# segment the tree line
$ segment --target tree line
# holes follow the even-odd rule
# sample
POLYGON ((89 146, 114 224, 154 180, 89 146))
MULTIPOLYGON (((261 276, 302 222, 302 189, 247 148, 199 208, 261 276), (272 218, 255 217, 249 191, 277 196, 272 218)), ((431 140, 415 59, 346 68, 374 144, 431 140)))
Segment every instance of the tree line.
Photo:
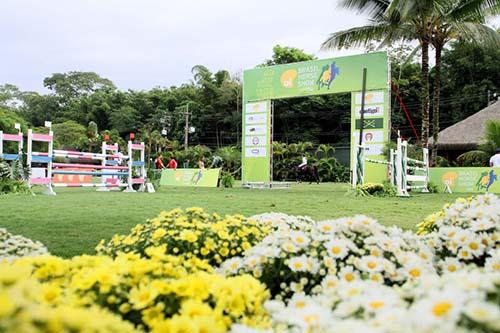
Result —
MULTIPOLYGON (((15 120, 35 127, 42 126, 45 120, 51 120, 57 133, 58 144, 67 148, 96 149, 100 133, 106 132, 115 141, 128 139, 129 132, 150 143, 152 152, 181 147, 184 140, 185 112, 189 106, 189 125, 195 128, 194 133, 189 133, 189 145, 198 145, 214 149, 229 146, 239 147, 241 142, 241 77, 224 70, 213 72, 200 64, 192 68, 193 79, 181 85, 166 88, 160 87, 149 90, 119 90, 111 80, 91 72, 73 72, 53 74, 44 79, 43 84, 49 91, 45 94, 21 90, 16 86, 9 84, 0 85, 0 129, 10 133, 10 124, 15 120)), ((446 127, 471 115, 487 105, 489 96, 500 90, 500 49, 460 40, 452 43, 444 49, 441 61, 441 85, 440 112, 441 126, 446 127)), ((279 100, 275 102, 275 133, 274 140, 289 144, 301 141, 338 146, 349 145, 350 131, 350 94, 331 95, 279 100)), ((414 123, 418 127, 424 123, 421 111, 421 66, 412 50, 404 45, 387 47, 391 60, 392 80, 414 123)), ((280 64, 315 59, 312 55, 295 48, 279 46, 273 48, 272 58, 265 61, 260 66, 280 64)), ((415 136, 393 90, 391 102, 393 136, 398 129, 405 138, 415 141, 415 136)), ((435 76, 435 69, 430 69, 431 78, 435 76)))

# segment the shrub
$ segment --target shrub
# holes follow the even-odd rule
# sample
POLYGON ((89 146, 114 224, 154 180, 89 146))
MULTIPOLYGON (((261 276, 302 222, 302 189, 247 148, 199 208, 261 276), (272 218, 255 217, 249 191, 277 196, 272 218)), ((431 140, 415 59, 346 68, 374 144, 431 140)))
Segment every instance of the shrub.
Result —
POLYGON ((443 210, 426 218, 418 227, 421 234, 427 234, 427 240, 434 249, 439 269, 446 271, 454 271, 463 265, 471 264, 482 267, 494 258, 494 252, 500 245, 500 200, 497 196, 489 194, 466 199, 461 198, 451 205, 446 205, 443 210))
POLYGON ((226 188, 231 188, 234 186, 235 180, 231 173, 224 173, 221 178, 220 181, 221 186, 225 187, 226 188))
POLYGON ((167 253, 175 255, 180 254, 184 255, 188 258, 195 257, 206 260, 210 265, 218 265, 225 259, 241 254, 259 241, 269 232, 269 228, 240 215, 222 217, 217 214, 207 214, 200 208, 193 207, 185 210, 175 209, 168 212, 163 212, 157 217, 148 221, 144 224, 137 224, 128 235, 116 235, 106 244, 103 239, 96 249, 98 253, 115 257, 119 252, 130 253, 136 253, 143 257, 151 257, 147 249, 153 246, 165 246, 167 253))
POLYGON ((11 260, 15 258, 27 256, 35 256, 44 254, 49 253, 47 249, 42 243, 17 235, 13 235, 7 232, 7 230, 3 228, 0 228, 0 262, 4 259, 11 260))
POLYGON ((124 321, 118 316, 111 313, 94 305, 87 307, 71 304, 59 304, 61 290, 57 285, 43 284, 30 277, 30 271, 23 266, 3 264, 0 268, 0 332, 72 332, 77 333, 84 332, 105 333, 112 332, 119 333, 136 332, 132 324, 124 321))
POLYGON ((99 306, 119 315, 124 319, 134 324, 140 331, 144 329, 163 332, 178 331, 173 329, 176 325, 187 325, 186 332, 224 332, 233 322, 244 323, 254 326, 260 326, 266 323, 266 315, 262 305, 269 295, 264 286, 249 275, 227 278, 203 271, 211 268, 201 260, 194 258, 188 259, 165 255, 165 246, 148 248, 153 259, 145 259, 133 254, 120 254, 114 259, 104 256, 85 256, 75 257, 69 260, 48 256, 21 259, 11 264, 0 267, 0 282, 8 270, 29 270, 31 277, 41 283, 42 287, 37 296, 54 306, 77 305, 87 307, 99 306))
POLYGON ((350 282, 359 279, 369 279, 390 285, 401 285, 406 281, 420 278, 426 272, 434 272, 432 250, 410 232, 404 232, 400 229, 383 227, 374 220, 364 216, 330 220, 311 224, 308 228, 296 230, 292 227, 294 223, 281 223, 276 230, 261 242, 246 252, 244 257, 231 258, 221 265, 221 270, 225 273, 231 275, 250 273, 267 285, 272 295, 280 299, 287 299, 294 293, 310 294, 320 289, 323 278, 328 275, 335 275, 338 279, 350 282))
POLYGON ((358 185, 353 192, 354 196, 363 196, 361 197, 367 196, 388 197, 392 197, 396 196, 396 187, 387 182, 382 184, 378 183, 367 183, 362 185, 358 185))

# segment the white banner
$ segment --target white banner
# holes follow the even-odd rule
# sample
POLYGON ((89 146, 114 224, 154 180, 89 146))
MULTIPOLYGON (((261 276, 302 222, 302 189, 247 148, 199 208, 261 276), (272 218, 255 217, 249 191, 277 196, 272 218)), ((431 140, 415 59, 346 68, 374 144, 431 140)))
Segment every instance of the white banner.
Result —
POLYGON ((258 113, 260 114, 249 114, 245 116, 246 118, 246 124, 267 124, 267 113, 261 113, 263 114, 258 113))
POLYGON ((383 144, 367 144, 366 147, 365 155, 367 156, 382 155, 383 155, 383 144))
POLYGON ((267 125, 247 125, 246 127, 245 134, 248 135, 263 135, 267 134, 267 125))
POLYGON ((265 101, 261 102, 249 103, 247 103, 245 107, 245 113, 263 113, 267 112, 267 102, 265 101))
MULTIPOLYGON (((368 118, 371 117, 380 117, 384 116, 384 106, 382 105, 365 105, 364 112, 364 117, 368 118)), ((355 107, 356 113, 356 119, 360 119, 361 117, 361 106, 357 106, 355 107)))
MULTIPOLYGON (((365 143, 380 143, 384 142, 384 131, 382 130, 374 131, 376 130, 368 130, 364 129, 363 132, 363 138, 362 142, 365 143)), ((354 134, 356 144, 359 144, 359 131, 357 130, 354 134)))
MULTIPOLYGON (((365 95, 365 105, 368 104, 380 104, 384 103, 384 92, 382 91, 367 91, 365 95)), ((363 93, 359 92, 355 94, 355 104, 357 105, 361 105, 361 98, 362 94, 363 93)))
POLYGON ((267 152, 265 147, 256 147, 254 148, 245 148, 245 157, 249 158, 256 157, 265 157, 267 156, 267 152))
POLYGON ((258 146, 262 146, 266 145, 267 141, 267 136, 260 136, 249 135, 245 136, 245 146, 250 147, 258 146))

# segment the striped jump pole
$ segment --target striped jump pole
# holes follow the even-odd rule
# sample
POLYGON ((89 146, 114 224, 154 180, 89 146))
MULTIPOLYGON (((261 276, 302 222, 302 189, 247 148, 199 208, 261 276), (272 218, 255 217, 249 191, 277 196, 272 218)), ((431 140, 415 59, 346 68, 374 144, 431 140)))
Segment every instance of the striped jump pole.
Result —
POLYGON ((14 124, 14 128, 18 130, 18 134, 7 134, 0 130, 0 159, 7 161, 22 161, 23 145, 23 135, 21 131, 21 127, 19 123, 14 124), (11 153, 5 153, 3 148, 4 142, 18 142, 18 147, 17 154, 11 153))
POLYGON ((141 185, 138 191, 142 192, 145 191, 146 176, 145 163, 145 147, 144 142, 137 144, 133 143, 130 139, 128 142, 128 168, 129 166, 128 174, 128 185, 125 192, 136 192, 133 188, 133 184, 139 184, 141 185), (134 152, 139 151, 139 160, 134 160, 134 152))
POLYGON ((53 145, 53 133, 51 129, 51 122, 46 121, 44 125, 49 129, 49 134, 33 133, 32 129, 28 129, 27 146, 27 163, 30 170, 30 174, 28 182, 28 186, 30 187, 34 185, 43 185, 46 189, 44 193, 50 195, 56 195, 52 186, 52 167, 53 145), (33 152, 33 142, 46 142, 48 145, 47 152, 33 152), (41 168, 44 174, 34 174, 33 163, 45 164, 46 168, 41 168))

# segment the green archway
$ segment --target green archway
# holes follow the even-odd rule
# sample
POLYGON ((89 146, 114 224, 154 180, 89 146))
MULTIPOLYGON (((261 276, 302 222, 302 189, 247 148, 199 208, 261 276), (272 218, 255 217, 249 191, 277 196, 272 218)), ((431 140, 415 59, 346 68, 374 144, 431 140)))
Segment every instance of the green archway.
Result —
MULTIPOLYGON (((354 149, 357 143, 358 130, 361 126, 361 99, 363 69, 367 68, 367 72, 363 134, 363 141, 367 147, 366 155, 373 159, 384 159, 382 149, 389 139, 390 113, 390 74, 388 58, 384 51, 366 54, 294 63, 246 70, 243 75, 242 154, 242 183, 259 183, 272 184, 272 149, 273 119, 272 100, 278 99, 347 92, 351 92, 351 161, 354 156, 354 149)), ((368 164, 365 171, 365 180, 369 182, 381 182, 387 178, 385 166, 376 164, 368 164)))

